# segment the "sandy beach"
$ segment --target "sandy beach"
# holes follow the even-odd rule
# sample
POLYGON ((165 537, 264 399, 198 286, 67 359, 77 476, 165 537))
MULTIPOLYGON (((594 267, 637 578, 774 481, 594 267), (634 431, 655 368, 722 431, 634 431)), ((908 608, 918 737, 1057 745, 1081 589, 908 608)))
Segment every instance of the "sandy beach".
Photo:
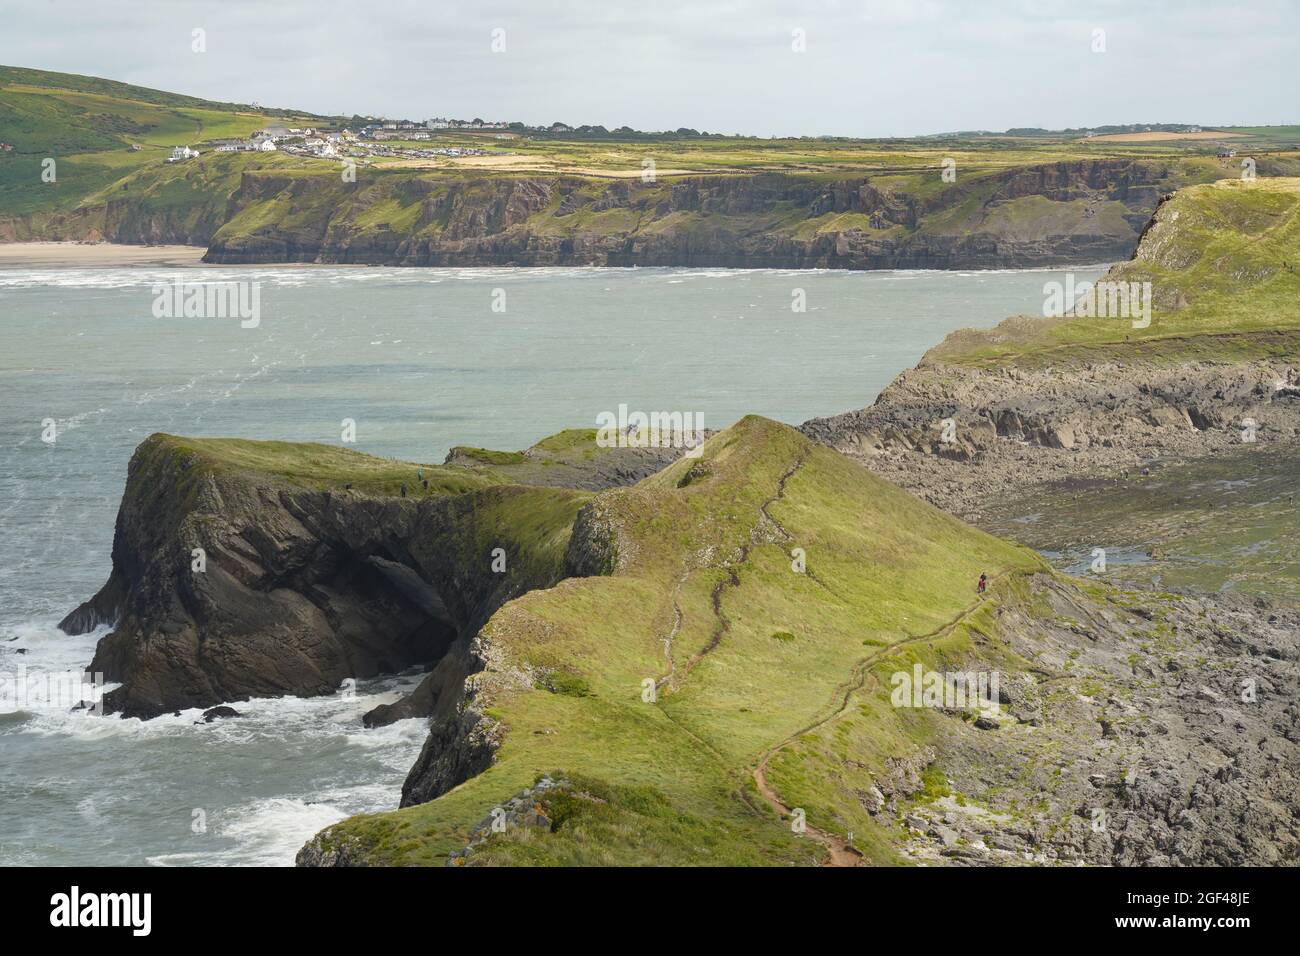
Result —
POLYGON ((142 246, 106 243, 50 242, 22 242, 18 243, 0 243, 0 268, 77 268, 143 266, 199 266, 207 247, 175 245, 142 246))

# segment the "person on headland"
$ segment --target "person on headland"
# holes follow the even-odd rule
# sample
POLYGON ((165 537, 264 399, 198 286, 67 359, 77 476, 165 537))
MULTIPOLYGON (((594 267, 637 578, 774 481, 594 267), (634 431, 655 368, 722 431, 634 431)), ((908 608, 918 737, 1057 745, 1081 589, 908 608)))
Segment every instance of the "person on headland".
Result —
POLYGON ((986 574, 982 572, 977 583, 977 593, 982 594, 986 592, 987 582, 986 574))

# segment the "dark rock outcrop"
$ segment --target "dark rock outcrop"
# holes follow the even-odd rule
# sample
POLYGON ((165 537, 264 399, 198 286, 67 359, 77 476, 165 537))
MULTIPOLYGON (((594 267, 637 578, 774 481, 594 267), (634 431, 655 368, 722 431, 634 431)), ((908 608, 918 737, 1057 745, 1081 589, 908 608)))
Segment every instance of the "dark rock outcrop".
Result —
MULTIPOLYGON (((1199 458, 1242 443, 1244 434, 1259 443, 1293 442, 1300 437, 1300 403, 1290 392, 1300 373, 1293 361, 1267 359, 1241 362, 1096 362, 1038 368, 1012 366, 992 369, 927 362, 898 376, 868 408, 806 422, 800 428, 806 435, 856 457, 881 475, 939 506, 970 519, 978 517, 982 503, 1038 480, 1134 473, 1157 459, 1199 458)), ((1294 335, 1259 333, 1255 340, 1276 339, 1280 349, 1296 349, 1294 335)))
POLYGON ((235 718, 243 716, 238 711, 231 707, 223 705, 207 709, 202 715, 200 720, 195 723, 211 723, 218 719, 235 718))
MULTIPOLYGON (((533 540, 499 520, 502 512, 545 503, 564 533, 584 499, 575 491, 498 486, 460 495, 400 498, 376 497, 355 492, 307 490, 257 476, 214 470, 161 435, 142 443, 133 458, 117 522, 110 579, 96 596, 66 617, 61 626, 74 634, 114 621, 114 630, 101 640, 90 668, 123 685, 106 696, 106 710, 142 717, 251 697, 333 693, 344 681, 435 664, 469 639, 498 606, 526 590, 552 585, 563 573, 563 542, 533 540), (489 552, 494 547, 505 549, 509 572, 494 573, 489 552)), ((456 667, 441 671, 449 686, 458 685, 456 667)))

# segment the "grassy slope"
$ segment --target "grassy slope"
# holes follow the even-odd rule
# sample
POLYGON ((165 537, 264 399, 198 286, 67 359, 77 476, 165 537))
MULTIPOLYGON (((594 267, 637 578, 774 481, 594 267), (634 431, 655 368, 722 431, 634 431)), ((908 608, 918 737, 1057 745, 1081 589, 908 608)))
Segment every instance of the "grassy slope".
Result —
POLYGON ((1114 354, 1153 359, 1234 358, 1295 353, 1300 332, 1300 179, 1223 180, 1181 190, 1160 208, 1133 260, 1115 267, 1109 277, 1119 281, 1151 281, 1154 306, 1151 326, 1136 330, 1126 318, 1013 319, 989 332, 958 332, 928 354, 927 360, 972 364, 1035 363, 1074 357, 1104 358, 1114 354))
POLYGON ((303 115, 256 109, 245 105, 214 102, 96 78, 0 66, 0 141, 14 145, 14 151, 0 154, 0 216, 24 216, 74 208, 101 190, 141 170, 153 168, 159 177, 170 178, 173 171, 162 164, 172 147, 215 139, 244 137, 279 117, 305 119, 303 115), (57 163, 56 183, 41 180, 42 160, 52 157, 57 163))
POLYGON ((270 480, 313 490, 341 490, 350 483, 355 491, 372 494, 398 495, 402 484, 413 490, 420 484, 417 471, 430 481, 430 492, 453 494, 476 490, 502 483, 502 479, 488 472, 436 465, 424 465, 377 457, 333 445, 235 439, 186 438, 156 434, 150 439, 178 459, 191 458, 203 472, 243 474, 261 480, 270 480))
POLYGON ((465 446, 455 446, 449 451, 448 459, 466 467, 489 467, 501 474, 521 476, 527 471, 522 466, 532 464, 540 468, 573 462, 590 461, 609 450, 597 445, 597 430, 593 428, 565 430, 542 439, 525 451, 509 452, 465 446))
MULTIPOLYGON (((1080 201, 1051 204, 1033 196, 994 202, 993 176, 1011 169, 1066 160, 1118 158, 1169 164, 1175 183, 1202 182, 1224 173, 1210 154, 1214 146, 1104 144, 1054 139, 770 140, 743 138, 567 140, 542 135, 511 138, 446 131, 425 145, 467 145, 493 152, 506 166, 459 165, 451 160, 419 161, 380 159, 362 167, 356 187, 343 185, 334 162, 278 157, 237 157, 240 171, 264 169, 285 179, 281 188, 249 202, 222 231, 220 239, 318 237, 327 222, 359 237, 435 236, 446 223, 425 213, 426 201, 453 190, 490 197, 503 178, 566 175, 589 181, 584 190, 594 202, 617 176, 630 186, 640 208, 560 213, 559 200, 518 227, 539 235, 572 236, 725 229, 739 233, 766 232, 802 239, 856 229, 875 237, 902 235, 904 226, 873 229, 867 216, 831 213, 809 218, 806 209, 792 207, 743 216, 684 212, 660 221, 652 212, 671 192, 674 174, 735 175, 777 171, 826 182, 869 174, 878 187, 926 200, 952 189, 961 200, 923 217, 918 232, 944 236, 979 232, 1016 241, 1080 233, 1124 237, 1132 234, 1119 203, 1102 203, 1086 218, 1080 201), (958 184, 944 183, 939 172, 948 157, 957 162, 958 184), (639 175, 647 159, 662 173, 658 183, 641 183, 639 175)), ((206 240, 224 221, 233 157, 208 156, 170 168, 163 161, 172 146, 247 134, 273 120, 321 119, 199 99, 93 78, 0 66, 0 140, 16 144, 14 153, 0 153, 0 221, 20 219, 12 238, 71 238, 101 232, 109 201, 129 201, 138 221, 163 221, 206 240), (49 157, 58 161, 58 182, 42 183, 40 160, 49 157), (65 217, 74 209, 87 213, 72 222, 65 217)), ((1261 160, 1261 173, 1300 172, 1300 154, 1276 149, 1261 160)), ((157 232, 143 228, 116 234, 138 242, 157 232)))
MULTIPOLYGON (((521 833, 496 836, 480 858, 498 863, 810 863, 821 847, 795 836, 756 793, 750 772, 770 749, 831 709, 855 665, 885 646, 936 630, 968 610, 977 574, 1042 568, 1037 556, 967 527, 784 426, 751 416, 710 440, 700 460, 682 460, 634 487, 600 494, 594 508, 620 528, 620 566, 611 576, 567 580, 547 591, 530 593, 502 608, 484 630, 512 671, 535 675, 531 687, 488 681, 476 702, 507 728, 498 761, 489 770, 429 804, 341 823, 325 839, 359 844, 373 862, 438 864, 466 843, 470 828, 539 774, 557 769, 585 780, 609 801, 544 837, 521 833), (642 702, 642 681, 664 680, 657 703, 642 702), (809 574, 792 570, 790 550, 805 548, 809 574), (663 643, 671 635, 671 665, 663 643)), ((801 737, 772 761, 768 778, 778 791, 809 811, 809 824, 841 832, 853 830, 859 846, 878 862, 892 862, 891 838, 869 819, 852 790, 865 787, 902 741, 924 739, 926 722, 880 706, 876 685, 864 701, 826 731, 801 737), (828 758, 838 765, 834 774, 817 769, 828 758)), ((909 653, 958 655, 975 626, 991 629, 993 596, 983 610, 930 642, 910 645, 909 653)))

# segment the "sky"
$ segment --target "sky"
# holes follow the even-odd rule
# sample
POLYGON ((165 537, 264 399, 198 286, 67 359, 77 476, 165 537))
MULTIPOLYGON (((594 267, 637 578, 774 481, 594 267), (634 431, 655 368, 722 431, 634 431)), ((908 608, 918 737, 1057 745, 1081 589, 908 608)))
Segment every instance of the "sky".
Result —
POLYGON ((1300 0, 806 0, 797 3, 760 0, 466 0, 0 0, 0 63, 93 75, 212 99, 347 115, 355 113, 418 120, 446 117, 662 130, 680 128, 755 135, 905 136, 963 130, 1169 122, 1214 126, 1300 123, 1300 0))

